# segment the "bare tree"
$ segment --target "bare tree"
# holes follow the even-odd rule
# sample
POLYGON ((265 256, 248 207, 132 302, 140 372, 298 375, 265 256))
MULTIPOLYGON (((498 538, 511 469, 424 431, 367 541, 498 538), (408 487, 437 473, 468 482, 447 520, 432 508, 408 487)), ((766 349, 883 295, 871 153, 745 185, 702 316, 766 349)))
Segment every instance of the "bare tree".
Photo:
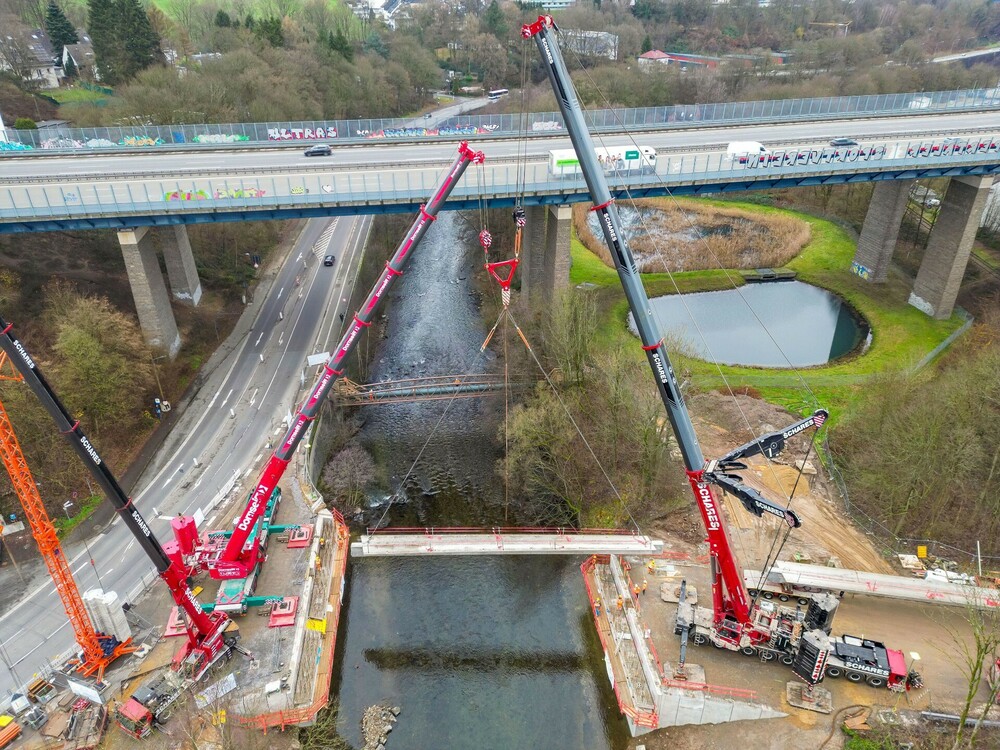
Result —
POLYGON ((39 82, 33 77, 33 66, 35 58, 28 45, 20 34, 0 32, 0 68, 8 70, 21 81, 23 86, 27 89, 34 89, 39 82))

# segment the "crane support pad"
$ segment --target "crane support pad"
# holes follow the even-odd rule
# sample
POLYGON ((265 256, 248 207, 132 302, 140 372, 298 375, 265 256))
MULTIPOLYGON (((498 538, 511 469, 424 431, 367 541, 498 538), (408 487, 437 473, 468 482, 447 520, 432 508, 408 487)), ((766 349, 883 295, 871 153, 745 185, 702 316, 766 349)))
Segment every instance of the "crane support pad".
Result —
POLYGON ((269 628, 294 626, 298 605, 298 596, 289 596, 274 605, 271 611, 268 623, 269 628))
POLYGON ((185 622, 177 606, 173 606, 171 610, 165 630, 164 637, 173 637, 186 635, 187 631, 185 622))
POLYGON ((313 524, 304 524, 297 529, 291 530, 289 534, 289 540, 286 546, 290 549, 295 549, 308 547, 311 542, 313 534, 313 524))

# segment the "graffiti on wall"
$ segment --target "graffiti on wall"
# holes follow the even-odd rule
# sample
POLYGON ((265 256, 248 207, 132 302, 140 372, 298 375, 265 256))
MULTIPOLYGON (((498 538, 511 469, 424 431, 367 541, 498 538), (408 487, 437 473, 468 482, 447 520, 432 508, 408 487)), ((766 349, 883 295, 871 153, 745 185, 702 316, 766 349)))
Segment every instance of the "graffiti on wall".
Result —
POLYGON ((195 143, 203 143, 218 144, 227 143, 246 142, 250 140, 248 136, 236 134, 197 134, 190 140, 195 143))
POLYGON ((325 139, 336 138, 338 134, 335 127, 329 126, 330 127, 306 128, 270 128, 267 130, 268 140, 294 140, 325 139))
POLYGON ((264 197, 266 191, 256 188, 233 188, 225 190, 218 190, 210 194, 203 190, 189 191, 171 191, 164 194, 164 200, 169 202, 174 201, 198 201, 210 199, 251 198, 259 198, 264 197))

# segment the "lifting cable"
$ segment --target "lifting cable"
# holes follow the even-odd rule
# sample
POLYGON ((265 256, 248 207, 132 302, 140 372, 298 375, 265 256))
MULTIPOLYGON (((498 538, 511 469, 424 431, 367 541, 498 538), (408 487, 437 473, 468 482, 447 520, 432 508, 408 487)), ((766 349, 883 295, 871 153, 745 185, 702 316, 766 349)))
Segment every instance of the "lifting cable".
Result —
MULTIPOLYGON (((656 255, 692 321, 712 361, 716 359, 713 355, 700 326, 688 306, 664 253, 656 241, 651 241, 656 255)), ((607 98, 600 87, 591 75, 587 66, 581 63, 580 68, 593 87, 602 97, 605 109, 611 112, 619 129, 629 138, 632 146, 638 150, 642 161, 642 150, 636 142, 632 130, 621 120, 619 112, 607 98)), ((799 369, 792 366, 783 350, 752 307, 747 303, 749 312, 781 354, 810 397, 814 408, 818 406, 818 399, 799 369)), ((775 553, 775 549, 781 530, 776 531, 762 573, 764 579, 769 574, 792 529, 787 528, 775 553)), ((717 361, 716 369, 724 384, 745 425, 752 435, 758 435, 735 396, 732 385, 717 361)), ((706 250, 706 254, 715 258, 716 266, 722 270, 733 289, 743 298, 743 294, 731 275, 722 265, 720 260, 714 255, 703 234, 699 233, 699 240, 706 250)), ((643 216, 640 212, 637 218, 642 231, 652 239, 652 234, 643 216)), ((765 454, 764 458, 776 486, 781 487, 774 472, 773 463, 765 454)), ((736 541, 740 546, 743 559, 749 559, 741 535, 737 534, 736 541)), ((666 192, 667 197, 677 203, 674 195, 659 177, 658 183, 666 192)), ((621 189, 628 201, 635 201, 626 183, 621 189)), ((658 327, 663 330, 663 326, 652 306, 650 310, 658 327)), ((696 229, 693 218, 682 212, 683 216, 691 227, 696 229)), ((786 500, 786 509, 790 507, 794 496, 794 488, 786 500)), ((603 144, 602 133, 596 133, 595 138, 603 144)), ((811 439, 807 453, 812 450, 813 444, 811 439)), ((577 63, 581 62, 577 53, 577 63)), ((794 485, 798 486, 798 476, 794 485)), ((800 478, 804 463, 799 472, 800 478)))

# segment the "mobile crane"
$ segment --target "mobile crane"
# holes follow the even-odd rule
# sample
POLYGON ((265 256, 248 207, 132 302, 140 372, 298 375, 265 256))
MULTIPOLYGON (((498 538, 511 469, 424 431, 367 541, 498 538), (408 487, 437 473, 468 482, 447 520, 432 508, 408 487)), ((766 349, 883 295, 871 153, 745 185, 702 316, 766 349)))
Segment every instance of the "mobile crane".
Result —
MULTIPOLYGON (((98 633, 91 622, 53 524, 46 510, 4 405, 0 402, 0 456, 9 475, 41 554, 75 635, 80 653, 74 664, 78 673, 86 677, 95 676, 98 681, 102 680, 105 668, 116 659, 135 650, 128 639, 123 643, 110 634, 98 633)), ((9 363, 7 352, 0 351, 0 380, 21 381, 23 377, 9 363)))
POLYGON ((263 559, 263 541, 260 535, 250 538, 274 490, 277 486, 295 450, 333 385, 345 372, 344 362, 356 345, 364 329, 369 327, 379 304, 397 277, 401 275, 413 251, 470 163, 482 164, 485 158, 482 152, 472 150, 466 142, 461 142, 458 154, 427 204, 421 207, 418 215, 357 313, 321 373, 308 397, 304 402, 269 460, 236 523, 232 534, 223 548, 205 546, 196 566, 207 569, 214 579, 237 579, 254 575, 263 559))
POLYGON ((706 464, 663 340, 655 329, 653 312, 623 232, 619 214, 602 169, 556 37, 557 28, 553 17, 541 14, 535 22, 522 26, 522 38, 535 40, 576 154, 606 241, 684 462, 687 477, 706 529, 710 553, 713 609, 696 609, 684 601, 678 608, 677 634, 691 633, 696 644, 710 641, 720 648, 759 655, 765 662, 777 658, 792 666, 796 674, 810 687, 822 680, 828 664, 855 680, 868 675, 872 684, 887 684, 894 690, 920 686, 919 676, 906 671, 901 652, 885 648, 883 644, 850 636, 830 639, 832 620, 838 601, 830 595, 815 596, 807 613, 778 607, 772 603, 751 601, 740 575, 728 537, 724 518, 711 484, 736 497, 749 513, 761 518, 766 513, 782 519, 792 529, 802 525, 796 513, 767 499, 732 472, 748 468, 741 460, 760 453, 770 458, 780 453, 788 439, 812 427, 818 429, 828 417, 823 409, 783 430, 764 435, 717 460, 706 464))

